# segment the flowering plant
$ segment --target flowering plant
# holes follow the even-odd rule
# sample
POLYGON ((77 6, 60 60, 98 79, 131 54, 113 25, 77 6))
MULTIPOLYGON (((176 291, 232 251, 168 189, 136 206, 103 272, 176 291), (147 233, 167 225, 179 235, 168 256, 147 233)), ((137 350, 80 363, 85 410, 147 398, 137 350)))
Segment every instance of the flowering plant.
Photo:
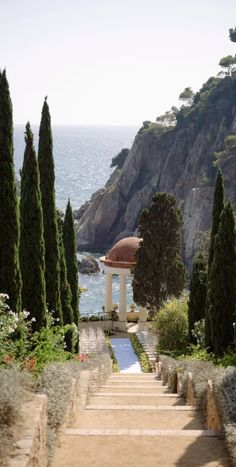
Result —
POLYGON ((29 312, 25 311, 21 312, 18 314, 12 311, 7 303, 8 295, 1 293, 0 296, 0 364, 3 363, 8 365, 14 362, 16 358, 20 362, 24 359, 28 351, 29 347, 29 340, 28 338, 31 331, 31 324, 34 319, 28 320, 29 312))
POLYGON ((89 355, 87 354, 82 354, 84 353, 80 354, 79 354, 75 357, 77 361, 82 362, 84 362, 88 360, 89 359, 89 355))

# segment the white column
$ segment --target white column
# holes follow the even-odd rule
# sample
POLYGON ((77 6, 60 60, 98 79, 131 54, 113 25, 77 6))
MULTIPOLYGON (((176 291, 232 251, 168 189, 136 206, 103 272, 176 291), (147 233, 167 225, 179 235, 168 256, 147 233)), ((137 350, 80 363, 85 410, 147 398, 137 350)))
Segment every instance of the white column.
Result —
POLYGON ((122 321, 126 321, 126 280, 126 276, 125 274, 121 274, 119 275, 120 279, 120 283, 119 300, 119 320, 122 321))
POLYGON ((106 275, 105 282, 105 311, 106 313, 111 312, 112 306, 112 274, 106 272, 105 277, 106 275))

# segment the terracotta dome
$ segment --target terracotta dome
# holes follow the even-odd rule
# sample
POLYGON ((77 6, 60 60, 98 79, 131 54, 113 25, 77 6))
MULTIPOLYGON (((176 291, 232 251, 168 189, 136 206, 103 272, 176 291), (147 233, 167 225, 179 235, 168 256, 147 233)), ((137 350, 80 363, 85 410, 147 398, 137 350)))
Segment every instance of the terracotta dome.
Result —
POLYGON ((136 263, 135 255, 140 243, 141 239, 137 237, 127 237, 117 242, 112 248, 109 252, 107 252, 106 256, 101 258, 101 261, 105 264, 109 266, 118 267, 133 267, 136 263))

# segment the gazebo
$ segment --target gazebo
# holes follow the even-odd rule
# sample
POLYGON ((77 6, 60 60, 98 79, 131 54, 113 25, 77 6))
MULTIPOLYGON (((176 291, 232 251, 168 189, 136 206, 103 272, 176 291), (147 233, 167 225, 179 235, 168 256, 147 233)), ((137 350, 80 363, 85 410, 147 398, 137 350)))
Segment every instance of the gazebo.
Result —
MULTIPOLYGON (((131 275, 136 263, 135 255, 140 243, 141 239, 137 237, 127 237, 117 242, 107 254, 100 259, 104 266, 104 271, 106 276, 105 285, 105 312, 111 312, 112 308, 112 275, 118 275, 120 280, 119 301, 119 306, 118 310, 119 314, 119 319, 116 326, 121 330, 126 330, 126 314, 127 310, 126 299, 126 280, 127 276, 131 275)), ((145 309, 141 308, 139 309, 140 317, 145 322, 147 313, 145 309)))

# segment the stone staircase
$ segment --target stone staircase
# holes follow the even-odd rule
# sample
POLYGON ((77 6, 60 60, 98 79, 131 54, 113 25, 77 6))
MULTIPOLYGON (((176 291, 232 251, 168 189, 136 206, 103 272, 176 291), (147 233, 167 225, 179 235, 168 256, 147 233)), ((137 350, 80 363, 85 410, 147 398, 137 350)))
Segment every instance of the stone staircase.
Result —
POLYGON ((76 418, 72 427, 66 429, 61 437, 60 446, 56 449, 52 467, 171 467, 175 466, 184 467, 214 467, 227 466, 227 456, 220 432, 204 429, 199 415, 195 407, 187 405, 177 394, 173 394, 162 382, 155 373, 149 374, 142 374, 115 373, 110 376, 106 382, 91 398, 83 410, 78 407, 76 418))
POLYGON ((156 350, 157 344, 157 336, 153 333, 148 330, 137 330, 136 335, 139 341, 142 345, 144 349, 148 356, 149 361, 152 366, 153 370, 155 370, 155 363, 157 360, 157 354, 156 350))

